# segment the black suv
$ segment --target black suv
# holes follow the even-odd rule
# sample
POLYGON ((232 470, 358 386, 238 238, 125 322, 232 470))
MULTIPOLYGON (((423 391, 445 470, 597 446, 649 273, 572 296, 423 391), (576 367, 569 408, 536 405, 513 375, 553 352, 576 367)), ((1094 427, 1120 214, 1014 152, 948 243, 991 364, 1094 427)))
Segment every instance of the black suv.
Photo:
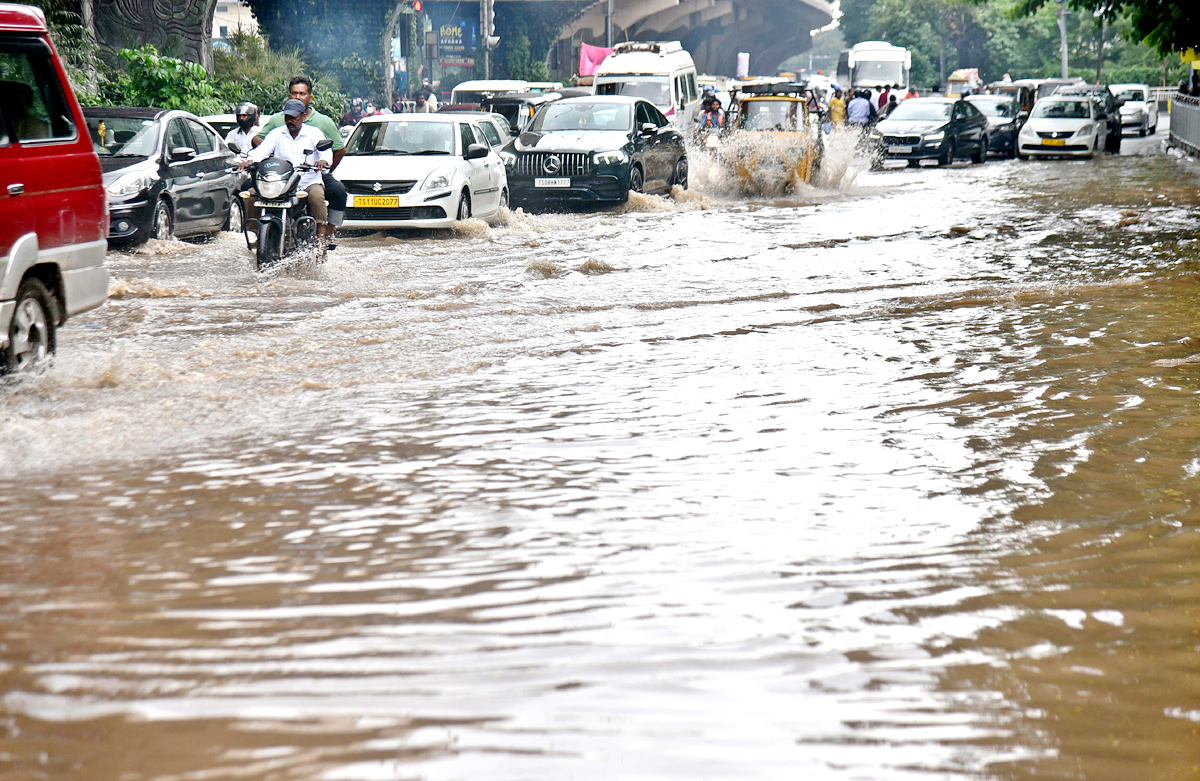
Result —
POLYGON ((1122 126, 1119 108, 1121 104, 1116 99, 1107 86, 1090 84, 1072 84, 1058 87, 1053 94, 1058 95, 1065 95, 1088 96, 1100 107, 1100 117, 1106 121, 1108 130, 1105 142, 1105 151, 1115 154, 1119 153, 1122 139, 1122 126))
POLYGON ((506 167, 512 202, 517 207, 554 202, 620 203, 626 201, 630 191, 668 193, 675 184, 687 189, 688 163, 684 139, 656 106, 647 100, 625 96, 590 96, 557 100, 540 107, 528 128, 499 153, 506 167))

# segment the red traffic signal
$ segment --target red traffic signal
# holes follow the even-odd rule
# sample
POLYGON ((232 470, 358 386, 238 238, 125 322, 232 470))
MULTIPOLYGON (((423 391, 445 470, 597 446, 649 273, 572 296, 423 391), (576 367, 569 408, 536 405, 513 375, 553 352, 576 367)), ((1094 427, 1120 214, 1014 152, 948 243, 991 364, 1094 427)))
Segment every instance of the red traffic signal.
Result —
POLYGON ((422 0, 414 0, 413 5, 413 10, 418 13, 422 11, 423 5, 422 0))

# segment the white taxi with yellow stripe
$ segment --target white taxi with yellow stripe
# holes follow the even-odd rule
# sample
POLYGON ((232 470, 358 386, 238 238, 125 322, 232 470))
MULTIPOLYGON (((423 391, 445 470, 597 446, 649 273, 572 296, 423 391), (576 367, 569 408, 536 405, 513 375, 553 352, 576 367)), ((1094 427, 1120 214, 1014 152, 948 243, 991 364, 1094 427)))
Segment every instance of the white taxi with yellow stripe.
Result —
POLYGON ((363 118, 347 142, 345 155, 334 173, 349 192, 344 228, 382 229, 403 228, 450 228, 455 221, 471 218, 493 219, 508 203, 507 171, 476 120, 464 115, 412 114, 391 114, 363 118))

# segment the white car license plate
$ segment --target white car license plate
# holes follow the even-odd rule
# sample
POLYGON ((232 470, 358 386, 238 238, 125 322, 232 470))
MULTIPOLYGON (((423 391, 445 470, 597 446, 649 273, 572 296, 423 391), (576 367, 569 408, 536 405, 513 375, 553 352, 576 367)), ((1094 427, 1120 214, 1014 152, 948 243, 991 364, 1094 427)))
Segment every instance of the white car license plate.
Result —
POLYGON ((910 145, 888 145, 888 152, 891 154, 907 154, 913 151, 914 147, 910 145))
POLYGON ((535 178, 534 183, 536 188, 570 188, 570 178, 535 178))

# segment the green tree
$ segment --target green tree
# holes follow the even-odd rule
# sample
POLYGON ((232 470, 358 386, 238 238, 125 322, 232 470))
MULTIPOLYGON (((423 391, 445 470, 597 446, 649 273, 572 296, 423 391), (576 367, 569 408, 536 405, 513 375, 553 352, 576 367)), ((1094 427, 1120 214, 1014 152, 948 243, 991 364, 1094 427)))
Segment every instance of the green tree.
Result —
MULTIPOLYGON (((1127 18, 1131 34, 1155 49, 1160 56, 1169 56, 1190 47, 1200 47, 1200 4, 1195 0, 1069 0, 1069 6, 1093 16, 1106 18, 1110 24, 1127 18)), ((1042 9, 1051 0, 1018 0, 1014 12, 1020 15, 1030 15, 1042 9)), ((990 0, 974 0, 979 3, 990 0)))

